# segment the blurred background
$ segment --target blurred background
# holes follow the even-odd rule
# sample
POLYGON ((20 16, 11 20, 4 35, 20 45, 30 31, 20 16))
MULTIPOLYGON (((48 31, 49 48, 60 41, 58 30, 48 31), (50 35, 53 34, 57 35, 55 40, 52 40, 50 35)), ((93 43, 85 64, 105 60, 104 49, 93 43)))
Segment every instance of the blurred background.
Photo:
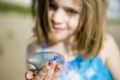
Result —
MULTIPOLYGON (((26 53, 26 48, 29 42, 32 35, 32 30, 31 32, 33 25, 34 27, 34 21, 31 14, 31 0, 0 0, 0 80, 25 80, 24 76, 26 69, 25 59, 26 53)), ((120 0, 109 0, 109 7, 107 13, 108 21, 107 25, 107 29, 108 33, 109 33, 113 36, 117 43, 120 49, 120 36, 119 38, 120 32, 120 4, 120 0)))

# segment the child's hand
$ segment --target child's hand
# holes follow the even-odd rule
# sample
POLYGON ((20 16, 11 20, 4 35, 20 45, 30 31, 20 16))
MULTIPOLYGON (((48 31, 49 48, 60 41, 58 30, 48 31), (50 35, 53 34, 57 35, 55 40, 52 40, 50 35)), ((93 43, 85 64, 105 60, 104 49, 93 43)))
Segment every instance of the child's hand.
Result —
POLYGON ((51 61, 49 65, 47 65, 43 68, 44 69, 40 71, 37 75, 33 76, 33 72, 31 71, 27 71, 25 76, 26 78, 26 80, 57 80, 58 77, 62 69, 62 67, 59 63, 58 65, 56 61, 51 61))

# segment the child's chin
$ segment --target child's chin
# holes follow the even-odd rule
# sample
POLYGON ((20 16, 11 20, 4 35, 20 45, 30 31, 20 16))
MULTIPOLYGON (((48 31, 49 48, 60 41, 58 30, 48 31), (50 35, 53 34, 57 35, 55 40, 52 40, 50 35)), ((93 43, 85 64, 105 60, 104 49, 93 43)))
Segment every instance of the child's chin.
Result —
POLYGON ((56 37, 55 40, 59 42, 62 41, 66 40, 68 38, 64 37, 60 36, 61 37, 56 37))

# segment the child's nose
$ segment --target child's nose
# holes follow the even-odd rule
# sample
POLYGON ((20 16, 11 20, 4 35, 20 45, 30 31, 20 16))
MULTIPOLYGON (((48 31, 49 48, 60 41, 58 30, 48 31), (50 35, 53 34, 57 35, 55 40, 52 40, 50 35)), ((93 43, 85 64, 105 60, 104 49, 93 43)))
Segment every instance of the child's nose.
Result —
POLYGON ((62 9, 58 9, 58 11, 57 9, 53 16, 53 22, 59 24, 63 23, 65 20, 65 14, 63 10, 62 9))

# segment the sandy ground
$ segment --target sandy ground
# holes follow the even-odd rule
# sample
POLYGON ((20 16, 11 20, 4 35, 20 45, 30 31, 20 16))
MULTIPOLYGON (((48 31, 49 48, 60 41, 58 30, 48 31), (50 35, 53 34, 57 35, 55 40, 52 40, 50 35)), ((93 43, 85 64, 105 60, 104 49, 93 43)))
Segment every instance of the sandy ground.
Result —
POLYGON ((0 63, 1 61, 0 66, 0 80, 26 80, 24 79, 24 75, 26 68, 25 61, 26 47, 32 34, 31 29, 33 26, 33 22, 31 17, 29 16, 31 15, 27 15, 13 14, 14 13, 8 14, 4 14, 0 13, 0 63))
MULTIPOLYGON (((1 61, 0 66, 0 80, 25 80, 24 75, 24 73, 26 69, 25 61, 26 51, 27 44, 29 43, 29 39, 32 34, 31 30, 33 26, 33 21, 30 15, 12 14, 14 13, 8 14, 6 14, 0 13, 0 63, 1 61)), ((119 38, 120 32, 120 25, 112 25, 112 26, 110 25, 107 30, 108 30, 109 33, 111 33, 117 42, 120 48, 120 36, 119 38)))

